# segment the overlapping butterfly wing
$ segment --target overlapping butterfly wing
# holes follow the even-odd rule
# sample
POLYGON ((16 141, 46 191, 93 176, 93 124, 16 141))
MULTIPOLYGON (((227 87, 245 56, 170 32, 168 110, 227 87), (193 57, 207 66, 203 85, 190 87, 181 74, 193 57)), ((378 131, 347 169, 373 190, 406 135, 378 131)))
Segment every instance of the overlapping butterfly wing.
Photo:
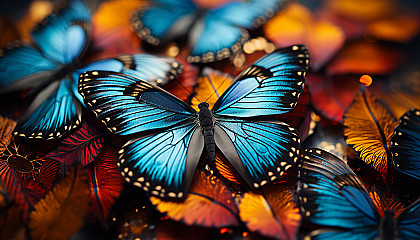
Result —
POLYGON ((102 71, 93 71, 82 74, 80 86, 80 93, 84 98, 85 103, 107 127, 111 132, 121 135, 126 135, 138 133, 143 136, 134 138, 124 145, 119 152, 119 160, 118 165, 125 180, 155 195, 174 197, 181 197, 184 193, 192 180, 204 143, 200 132, 196 130, 198 126, 196 122, 196 111, 174 96, 164 90, 136 77, 121 73, 102 71), (192 143, 195 147, 190 148, 192 152, 186 151, 192 143))
POLYGON ((213 111, 216 118, 215 129, 215 141, 217 146, 236 170, 249 186, 256 188, 274 180, 280 176, 298 160, 300 140, 295 129, 282 122, 274 121, 263 121, 254 117, 282 114, 291 111, 296 106, 299 96, 303 91, 305 76, 309 62, 309 54, 304 46, 292 46, 285 48, 279 49, 272 53, 265 56, 243 71, 218 100, 213 107, 213 111))
POLYGON ((413 177, 420 178, 420 110, 416 109, 412 109, 406 113, 400 118, 400 122, 395 129, 392 137, 391 138, 391 143, 389 149, 392 155, 392 158, 395 168, 400 171, 413 177))
POLYGON ((306 149, 303 155, 302 163, 299 167, 299 174, 298 193, 303 215, 307 217, 310 222, 331 228, 328 230, 320 230, 313 234, 322 239, 336 239, 340 237, 346 237, 346 239, 373 239, 379 236, 378 226, 380 222, 380 217, 376 208, 363 184, 348 166, 342 161, 333 155, 320 149, 306 149))
POLYGON ((134 14, 133 19, 133 25, 137 32, 144 40, 153 45, 165 44, 169 41, 173 41, 186 36, 190 53, 188 60, 190 62, 211 62, 226 58, 240 51, 242 45, 249 36, 247 31, 243 28, 252 29, 264 23, 266 19, 273 16, 278 7, 287 1, 272 0, 256 1, 234 2, 225 3, 221 6, 211 9, 202 9, 197 6, 190 0, 175 1, 167 0, 156 0, 153 5, 141 10, 134 14), (205 14, 201 14, 204 10, 205 14))
POLYGON ((34 88, 31 92, 39 92, 33 101, 17 126, 15 134, 21 136, 42 138, 46 139, 59 137, 81 121, 81 106, 75 101, 72 91, 72 82, 71 77, 65 74, 74 63, 79 60, 85 51, 89 40, 91 11, 80 1, 71 2, 63 8, 58 9, 55 13, 50 15, 42 21, 32 33, 36 46, 27 45, 17 45, 13 48, 6 50, 4 55, 0 59, 0 83, 3 93, 30 88, 34 88), (53 80, 61 80, 60 83, 53 80))

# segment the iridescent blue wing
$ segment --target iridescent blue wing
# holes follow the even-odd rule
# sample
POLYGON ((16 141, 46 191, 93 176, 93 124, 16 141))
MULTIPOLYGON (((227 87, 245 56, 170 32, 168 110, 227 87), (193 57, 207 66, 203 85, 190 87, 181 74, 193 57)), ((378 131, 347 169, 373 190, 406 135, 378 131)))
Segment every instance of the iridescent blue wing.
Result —
POLYGON ((44 55, 48 58, 59 62, 63 64, 68 64, 79 58, 83 54, 87 47, 90 38, 91 24, 91 12, 83 2, 79 0, 73 0, 63 7, 47 17, 36 27, 32 33, 32 37, 44 55))
POLYGON ((311 222, 333 230, 326 230, 319 236, 328 236, 332 239, 333 235, 337 232, 337 236, 350 235, 356 235, 365 239, 379 236, 378 227, 381 221, 380 216, 376 208, 363 184, 349 167, 342 161, 333 155, 320 149, 306 149, 302 156, 302 162, 299 166, 298 196, 302 209, 302 213, 311 222), (351 234, 345 234, 339 231, 351 232, 351 234))
POLYGON ((82 72, 97 70, 98 71, 107 71, 122 72, 136 77, 152 83, 156 85, 164 85, 179 75, 183 70, 183 65, 173 58, 161 56, 157 56, 148 54, 136 54, 132 55, 122 55, 114 59, 101 60, 90 64, 77 70, 73 75, 76 80, 82 72))
POLYGON ((403 115, 400 119, 399 125, 394 129, 394 134, 391 138, 391 144, 389 148, 392 155, 393 162, 396 169, 404 173, 414 177, 420 179, 420 110, 416 109, 412 109, 403 115))
POLYGON ((122 135, 126 135, 136 133, 141 133, 158 129, 169 128, 187 122, 195 121, 196 117, 196 111, 179 99, 162 89, 136 77, 121 73, 105 71, 88 71, 80 76, 79 93, 84 97, 84 102, 108 128, 111 132, 122 135))
POLYGON ((165 85, 170 81, 176 78, 183 70, 184 66, 173 58, 161 56, 152 55, 148 54, 136 54, 134 55, 127 55, 119 56, 117 59, 124 62, 126 70, 122 71, 125 73, 136 77, 152 83, 156 85, 165 85))
POLYGON ((188 42, 191 53, 187 60, 190 62, 211 62, 223 59, 235 54, 241 51, 243 43, 250 37, 246 29, 253 29, 264 23, 268 18, 272 17, 281 5, 285 5, 286 1, 282 0, 251 0, 249 1, 232 1, 210 10, 206 9, 207 12, 198 17, 191 29, 188 36, 188 42))
POLYGON ((60 81, 54 81, 40 92, 34 99, 24 115, 18 123, 14 131, 15 135, 31 138, 36 138, 49 139, 58 138, 77 126, 81 121, 81 116, 82 108, 78 100, 74 97, 72 89, 74 86, 73 80, 69 78, 65 78, 60 81))
POLYGON ((6 48, 0 58, 0 94, 13 91, 26 89, 38 86, 47 81, 51 78, 56 70, 60 65, 59 63, 47 58, 35 48, 27 44, 23 44, 16 42, 8 48, 6 48))
POLYGON ((217 101, 213 107, 213 111, 216 116, 237 117, 250 117, 279 114, 285 113, 291 111, 297 104, 298 98, 303 91, 306 71, 307 71, 309 62, 309 54, 307 50, 304 46, 292 46, 285 48, 279 49, 265 56, 243 71, 233 82, 217 101))
POLYGON ((217 146, 246 183, 253 188, 258 188, 280 177, 291 167, 295 164, 299 157, 300 140, 297 134, 296 130, 284 123, 275 121, 269 122, 262 122, 234 119, 226 119, 218 118, 215 124, 214 132, 215 140, 217 146))
POLYGON ((192 180, 204 146, 204 140, 201 131, 196 122, 188 122, 184 124, 177 125, 167 130, 158 133, 143 137, 134 139, 125 144, 119 152, 119 160, 117 164, 120 168, 121 173, 125 180, 130 183, 141 188, 147 192, 162 197, 182 198, 188 190, 192 180))
POLYGON ((178 1, 172 0, 156 0, 151 2, 151 5, 134 13, 132 20, 133 27, 142 39, 153 45, 165 44, 187 33, 188 29, 194 21, 197 13, 198 9, 192 1, 188 0, 182 0, 178 1))
POLYGON ((405 240, 416 239, 420 239, 420 199, 411 204, 398 216, 396 220, 398 225, 398 239, 405 240))

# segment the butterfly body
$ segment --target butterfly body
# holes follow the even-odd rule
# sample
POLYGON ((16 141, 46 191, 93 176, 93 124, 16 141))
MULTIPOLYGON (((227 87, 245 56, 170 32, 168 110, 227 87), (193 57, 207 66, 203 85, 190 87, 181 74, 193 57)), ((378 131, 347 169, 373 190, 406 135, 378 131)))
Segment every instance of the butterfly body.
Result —
POLYGON ((298 159, 300 140, 296 130, 283 122, 258 117, 285 113, 292 110, 303 90, 304 79, 309 63, 309 54, 304 46, 292 46, 287 48, 279 49, 257 61, 237 76, 230 86, 220 97, 211 109, 207 102, 199 103, 199 112, 172 94, 135 76, 127 74, 108 71, 89 71, 81 75, 79 81, 79 91, 85 103, 107 127, 112 133, 120 135, 137 134, 120 149, 118 165, 121 173, 126 181, 154 195, 162 197, 183 197, 188 190, 204 148, 206 148, 211 160, 215 159, 216 146, 250 188, 258 188, 282 176, 298 159))
POLYGON ((382 235, 381 239, 388 240, 398 239, 397 238, 396 234, 397 230, 397 225, 394 211, 390 209, 386 209, 384 212, 384 217, 382 220, 380 227, 380 234, 382 235))
POLYGON ((199 124, 201 128, 203 136, 204 136, 205 145, 210 158, 213 162, 215 160, 216 154, 214 135, 214 121, 212 112, 209 109, 209 104, 205 102, 203 102, 199 104, 199 124))

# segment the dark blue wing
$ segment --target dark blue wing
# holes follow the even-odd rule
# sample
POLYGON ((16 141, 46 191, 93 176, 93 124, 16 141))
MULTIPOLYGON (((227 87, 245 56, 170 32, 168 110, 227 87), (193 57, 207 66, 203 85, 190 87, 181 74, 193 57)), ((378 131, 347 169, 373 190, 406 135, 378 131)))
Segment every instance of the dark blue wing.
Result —
POLYGON ((417 200, 410 205, 397 217, 398 231, 398 238, 402 240, 420 239, 420 200, 417 200))
MULTIPOLYGON (((347 231, 353 234, 366 234, 362 239, 367 239, 368 236, 378 236, 378 226, 380 223, 380 216, 374 204, 370 198, 367 191, 359 179, 345 163, 333 155, 320 149, 307 149, 303 154, 302 162, 299 166, 298 196, 302 209, 303 214, 311 222, 329 228, 339 228, 335 231, 347 231)), ((332 232, 327 235, 335 234, 332 232)))
POLYGON ((396 169, 404 173, 414 177, 420 179, 420 110, 416 109, 413 109, 404 114, 400 119, 399 125, 395 128, 394 133, 391 139, 391 144, 389 148, 392 155, 393 162, 396 169))
POLYGON ((299 156, 300 140, 295 130, 286 124, 281 122, 259 122, 243 120, 219 119, 215 123, 214 133, 216 145, 248 185, 253 188, 258 188, 269 182, 273 181, 284 174, 288 169, 294 165, 299 156))
POLYGON ((238 117, 250 117, 268 115, 281 114, 291 111, 296 106, 299 96, 303 92, 305 77, 309 62, 309 54, 307 50, 304 46, 293 46, 285 48, 279 49, 265 56, 243 71, 233 82, 214 105, 213 110, 214 114, 219 116, 238 117))
POLYGON ((18 123, 14 131, 15 135, 31 138, 36 138, 49 139, 58 138, 77 126, 81 121, 81 114, 82 108, 78 100, 74 97, 72 88, 75 86, 72 79, 67 78, 60 81, 55 81, 41 91, 32 102, 25 114, 18 123))
POLYGON ((3 55, 0 58, 0 93, 4 93, 19 90, 26 89, 37 86, 48 80, 54 73, 54 72, 60 65, 59 63, 51 60, 42 55, 39 51, 30 45, 22 44, 16 42, 9 48, 4 49, 3 55))
POLYGON ((71 0, 64 8, 57 10, 57 12, 50 15, 39 24, 32 33, 32 36, 34 40, 39 47, 44 56, 64 64, 70 63, 81 55, 86 49, 90 34, 91 22, 91 12, 83 2, 79 0, 71 0))
POLYGON ((111 132, 122 135, 137 133, 172 127, 187 122, 195 121, 196 117, 196 111, 174 96, 162 89, 136 77, 121 73, 102 71, 90 71, 80 75, 79 92, 84 97, 84 102, 108 128, 111 132))
POLYGON ((117 163, 120 169, 122 175, 126 181, 136 186, 140 187, 147 192, 162 197, 183 197, 187 191, 192 180, 204 146, 204 140, 201 131, 196 122, 187 122, 189 123, 179 125, 162 132, 144 137, 134 139, 125 144, 119 152, 120 157, 117 163))

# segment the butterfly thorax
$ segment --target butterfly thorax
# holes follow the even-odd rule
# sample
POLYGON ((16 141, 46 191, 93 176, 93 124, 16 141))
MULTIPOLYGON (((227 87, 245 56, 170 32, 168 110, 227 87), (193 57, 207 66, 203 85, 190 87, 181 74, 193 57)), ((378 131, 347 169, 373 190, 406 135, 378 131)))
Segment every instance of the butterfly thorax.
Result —
POLYGON ((198 106, 200 110, 199 113, 199 124, 201 128, 202 133, 204 137, 206 148, 208 153, 211 160, 215 160, 215 147, 214 132, 213 115, 211 111, 209 109, 209 104, 205 102, 201 102, 198 106))
POLYGON ((58 71, 56 71, 52 78, 54 79, 52 80, 56 80, 64 78, 66 75, 70 74, 75 71, 79 66, 80 68, 80 64, 78 61, 74 61, 74 62, 67 64, 63 65, 58 71))
POLYGON ((380 227, 380 239, 387 240, 393 240, 397 239, 396 223, 394 215, 394 211, 388 209, 384 211, 384 217, 381 222, 380 227))

